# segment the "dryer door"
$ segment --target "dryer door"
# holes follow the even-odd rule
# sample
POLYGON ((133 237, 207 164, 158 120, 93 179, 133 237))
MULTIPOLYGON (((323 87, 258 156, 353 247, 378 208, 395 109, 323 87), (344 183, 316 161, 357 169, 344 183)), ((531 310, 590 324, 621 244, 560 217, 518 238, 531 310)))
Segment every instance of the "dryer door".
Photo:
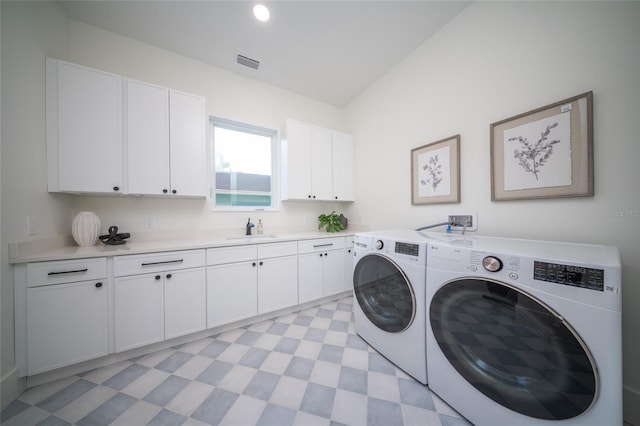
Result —
POLYGON ((545 420, 561 420, 575 417, 587 411, 595 401, 599 385, 596 367, 592 356, 574 329, 549 307, 539 300, 514 287, 500 282, 480 278, 454 280, 446 284, 435 293, 429 311, 429 319, 433 334, 440 348, 455 370, 480 392, 501 405, 524 415, 545 420))
POLYGON ((410 326, 414 319, 416 311, 416 301, 414 292, 408 278, 399 266, 389 258, 376 254, 370 254, 362 257, 355 265, 353 278, 355 298, 366 317, 377 327, 388 332, 401 332, 410 326))

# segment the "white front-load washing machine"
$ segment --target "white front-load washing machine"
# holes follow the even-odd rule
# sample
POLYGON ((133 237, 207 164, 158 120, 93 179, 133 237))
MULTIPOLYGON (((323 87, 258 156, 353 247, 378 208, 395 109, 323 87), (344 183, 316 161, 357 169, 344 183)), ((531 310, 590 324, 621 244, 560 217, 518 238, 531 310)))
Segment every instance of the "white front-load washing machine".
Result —
POLYGON ((425 287, 427 239, 420 232, 399 230, 362 233, 356 233, 354 240, 354 269, 353 273, 354 319, 356 332, 372 347, 398 367, 422 383, 427 384, 425 337, 426 327, 425 304, 426 292, 425 287))
POLYGON ((427 258, 427 352, 429 383, 430 389, 475 425, 622 425, 621 276, 619 253, 616 247, 483 237, 461 237, 429 246, 427 258))

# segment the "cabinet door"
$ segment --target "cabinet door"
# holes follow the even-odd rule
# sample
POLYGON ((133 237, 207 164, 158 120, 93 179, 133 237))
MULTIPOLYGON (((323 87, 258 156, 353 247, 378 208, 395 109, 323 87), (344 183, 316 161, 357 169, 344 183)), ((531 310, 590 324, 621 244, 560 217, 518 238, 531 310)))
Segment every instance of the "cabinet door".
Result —
POLYGON ((206 329, 206 285, 204 268, 196 268, 198 269, 172 271, 164 274, 165 284, 165 339, 168 339, 206 329))
POLYGON ((353 266, 354 258, 353 247, 349 247, 345 249, 344 268, 344 291, 353 291, 353 266))
POLYGON ((304 123, 291 120, 286 121, 285 138, 282 142, 282 162, 283 172, 282 199, 312 199, 311 180, 311 155, 310 126, 304 123))
POLYGON ((123 176, 122 169, 122 80, 120 76, 52 59, 47 59, 47 135, 49 170, 49 191, 58 191, 102 193, 117 193, 122 191, 123 176))
POLYGON ((339 293, 344 291, 344 254, 342 250, 334 250, 326 252, 323 258, 323 296, 339 293))
POLYGON ((137 81, 127 80, 126 120, 127 186, 127 192, 134 194, 160 195, 169 193, 170 188, 169 173, 169 93, 168 89, 137 81))
POLYGON ((295 305, 298 303, 298 287, 297 256, 289 256, 285 257, 271 258, 259 261, 258 274, 258 314, 260 314, 295 305))
POLYGON ((335 200, 344 201, 352 201, 355 199, 354 180, 354 156, 353 137, 348 134, 332 131, 332 157, 333 189, 332 195, 335 200))
POLYGON ((114 305, 115 339, 116 352, 118 352, 164 340, 164 294, 162 273, 148 274, 125 277, 119 277, 114 280, 114 305))
POLYGON ((320 200, 329 200, 333 199, 332 194, 332 147, 331 130, 311 125, 310 132, 311 154, 311 180, 312 198, 320 200))
POLYGON ((31 375, 87 360, 108 354, 108 296, 106 284, 102 281, 86 281, 74 283, 30 288, 27 291, 27 336, 28 358, 28 374, 31 375))
POLYGON ((170 157, 171 193, 175 195, 205 197, 207 194, 207 174, 205 102, 202 97, 171 90, 170 95, 170 157))
POLYGON ((207 324, 208 328, 224 324, 257 315, 257 261, 251 261, 212 266, 207 268, 207 324))
POLYGON ((299 303, 303 303, 309 301, 321 298, 323 295, 323 280, 322 276, 323 268, 323 259, 324 253, 309 253, 298 256, 298 275, 299 279, 298 286, 298 293, 299 303))

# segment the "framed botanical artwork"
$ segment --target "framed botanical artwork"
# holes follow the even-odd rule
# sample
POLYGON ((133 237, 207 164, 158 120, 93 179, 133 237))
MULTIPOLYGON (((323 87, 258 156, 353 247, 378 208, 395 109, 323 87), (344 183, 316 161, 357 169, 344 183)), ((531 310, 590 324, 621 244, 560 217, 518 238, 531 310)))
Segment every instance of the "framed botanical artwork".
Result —
POLYGON ((451 203, 460 203, 460 135, 456 135, 411 150, 412 205, 451 203))
POLYGON ((593 196, 593 117, 592 113, 593 93, 588 92, 491 124, 490 129, 491 153, 491 201, 593 196))

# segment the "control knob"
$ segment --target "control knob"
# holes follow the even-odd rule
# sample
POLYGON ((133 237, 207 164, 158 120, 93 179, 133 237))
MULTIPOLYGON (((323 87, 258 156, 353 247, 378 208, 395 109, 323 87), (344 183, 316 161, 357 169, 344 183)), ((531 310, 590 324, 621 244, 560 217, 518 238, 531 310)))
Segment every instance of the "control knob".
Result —
POLYGON ((384 247, 384 244, 382 240, 377 240, 376 243, 376 247, 379 251, 380 250, 384 247))
POLYGON ((501 270, 503 266, 503 264, 501 260, 493 256, 488 256, 484 258, 482 262, 483 266, 487 271, 492 272, 497 272, 501 270))

